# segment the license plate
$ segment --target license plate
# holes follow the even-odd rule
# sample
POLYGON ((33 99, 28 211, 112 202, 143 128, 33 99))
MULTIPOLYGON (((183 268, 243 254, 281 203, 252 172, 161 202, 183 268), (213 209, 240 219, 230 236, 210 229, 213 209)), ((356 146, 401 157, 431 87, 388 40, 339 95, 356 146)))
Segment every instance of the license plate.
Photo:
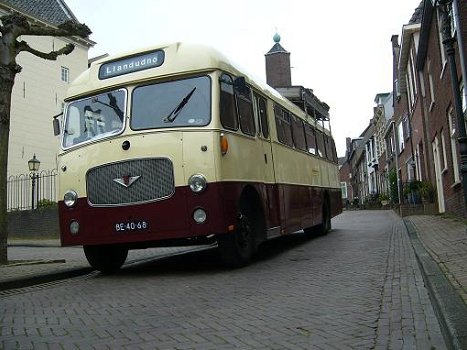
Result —
POLYGON ((134 221, 120 222, 115 224, 115 231, 119 232, 132 231, 138 231, 145 230, 149 228, 149 224, 147 221, 143 220, 137 220, 139 221, 134 221))

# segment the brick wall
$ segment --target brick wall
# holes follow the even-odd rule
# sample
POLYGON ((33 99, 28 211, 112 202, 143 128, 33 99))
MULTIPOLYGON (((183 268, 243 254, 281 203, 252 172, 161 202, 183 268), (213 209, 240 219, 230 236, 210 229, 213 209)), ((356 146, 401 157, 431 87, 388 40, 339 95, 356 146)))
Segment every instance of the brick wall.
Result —
POLYGON ((278 87, 291 86, 290 56, 290 53, 284 53, 280 52, 282 53, 277 53, 266 55, 266 74, 267 84, 273 87, 278 87))
POLYGON ((43 208, 35 210, 11 212, 7 214, 9 238, 55 238, 59 239, 59 231, 58 208, 43 208))

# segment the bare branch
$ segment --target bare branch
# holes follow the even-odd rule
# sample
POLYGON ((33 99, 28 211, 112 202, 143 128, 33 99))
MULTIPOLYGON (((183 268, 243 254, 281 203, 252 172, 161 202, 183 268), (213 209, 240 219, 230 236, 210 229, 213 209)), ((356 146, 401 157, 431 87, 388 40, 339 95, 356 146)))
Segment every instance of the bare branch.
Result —
POLYGON ((26 41, 22 41, 17 44, 17 45, 16 49, 17 53, 22 52, 22 51, 29 52, 34 55, 41 58, 49 60, 56 60, 58 56, 63 55, 67 55, 73 51, 75 46, 71 43, 66 45, 66 46, 61 49, 57 51, 52 51, 48 53, 45 53, 34 49, 29 46, 26 41))
POLYGON ((89 28, 84 24, 77 23, 73 21, 67 21, 56 28, 46 27, 34 24, 31 25, 27 34, 29 35, 44 36, 66 37, 73 36, 77 36, 82 38, 86 38, 91 32, 89 28))
POLYGON ((85 25, 71 20, 63 23, 56 28, 35 24, 30 24, 27 19, 27 18, 17 13, 3 16, 0 19, 3 25, 1 28, 3 34, 8 32, 14 34, 16 38, 21 35, 49 36, 62 37, 79 36, 77 37, 85 38, 93 32, 85 25))

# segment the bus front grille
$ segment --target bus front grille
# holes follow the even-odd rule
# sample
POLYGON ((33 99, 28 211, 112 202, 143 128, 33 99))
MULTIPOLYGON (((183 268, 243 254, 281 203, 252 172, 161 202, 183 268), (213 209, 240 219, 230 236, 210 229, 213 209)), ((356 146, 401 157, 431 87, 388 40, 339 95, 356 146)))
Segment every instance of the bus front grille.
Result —
POLYGON ((168 158, 151 158, 149 159, 139 159, 108 164, 90 169, 86 176, 88 202, 94 206, 114 206, 143 203, 163 199, 171 196, 174 192, 174 183, 173 164, 168 158))

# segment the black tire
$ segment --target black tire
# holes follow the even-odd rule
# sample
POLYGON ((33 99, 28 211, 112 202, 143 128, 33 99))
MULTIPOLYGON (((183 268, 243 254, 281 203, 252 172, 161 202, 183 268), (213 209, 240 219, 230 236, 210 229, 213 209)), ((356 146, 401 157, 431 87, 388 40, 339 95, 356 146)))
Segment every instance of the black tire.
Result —
POLYGON ((312 236, 321 235, 325 235, 330 231, 332 227, 331 222, 331 217, 329 201, 325 199, 325 201, 322 208, 322 222, 319 224, 315 226, 307 228, 304 229, 305 236, 311 238, 312 236))
POLYGON ((320 235, 326 235, 331 229, 332 228, 331 223, 331 216, 329 202, 327 199, 323 205, 322 214, 322 223, 317 226, 317 234, 320 235))
POLYGON ((234 268, 240 268, 250 263, 256 247, 255 238, 256 238, 254 224, 252 221, 251 215, 244 213, 238 213, 237 220, 236 231, 232 234, 224 235, 218 239, 218 246, 222 261, 228 266, 234 268))
POLYGON ((83 247, 85 255, 90 265, 97 270, 106 273, 111 273, 117 271, 124 263, 126 259, 128 254, 128 250, 126 247, 117 245, 99 245, 97 246, 85 246, 83 247))

